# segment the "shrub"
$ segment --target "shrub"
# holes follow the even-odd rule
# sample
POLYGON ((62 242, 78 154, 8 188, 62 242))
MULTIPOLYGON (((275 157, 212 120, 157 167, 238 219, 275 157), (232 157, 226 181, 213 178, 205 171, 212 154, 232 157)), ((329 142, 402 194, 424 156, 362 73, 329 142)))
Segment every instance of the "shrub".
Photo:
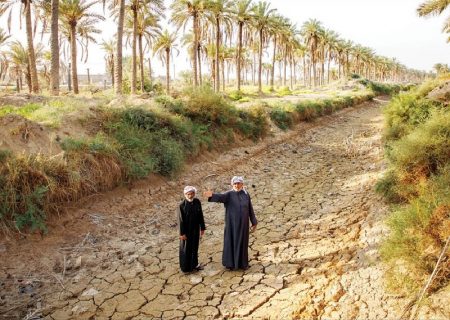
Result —
POLYGON ((234 90, 236 91, 233 91, 228 95, 231 100, 237 101, 242 99, 243 97, 242 91, 234 90))
POLYGON ((292 92, 289 87, 285 86, 281 87, 277 92, 277 96, 282 97, 287 95, 291 95, 292 93, 292 92))
POLYGON ((386 120, 384 137, 387 141, 392 140, 397 140, 412 131, 415 127, 429 118, 430 114, 434 109, 439 107, 439 104, 423 98, 418 99, 416 93, 400 93, 398 96, 394 97, 388 105, 384 108, 383 112, 386 120))
POLYGON ((445 112, 437 111, 433 113, 428 121, 420 125, 412 132, 400 140, 392 144, 392 149, 390 156, 392 163, 400 173, 401 179, 407 183, 414 183, 422 179, 427 179, 430 175, 438 173, 439 169, 450 161, 450 112, 445 112))
MULTIPOLYGON (((391 287, 407 295, 414 293, 431 274, 446 240, 450 235, 450 113, 448 109, 424 99, 424 92, 430 92, 430 82, 406 94, 401 94, 385 109, 386 125, 386 153, 390 162, 390 169, 383 179, 378 182, 376 189, 391 201, 404 201, 403 205, 395 207, 388 220, 391 232, 381 248, 382 257, 390 264, 388 275, 391 287)), ((431 287, 431 291, 436 290, 448 284, 450 277, 450 269, 444 263, 431 287)))
POLYGON ((263 106, 259 105, 256 105, 251 107, 244 109, 239 110, 239 121, 237 122, 237 126, 240 132, 246 137, 250 138, 255 141, 260 138, 264 136, 267 130, 268 124, 266 114, 263 106))
MULTIPOLYGON (((381 252, 383 259, 391 264, 393 273, 389 274, 393 288, 410 294, 418 289, 431 274, 446 240, 450 235, 450 167, 448 164, 440 175, 433 176, 429 181, 421 186, 417 198, 412 199, 407 206, 396 208, 387 221, 391 231, 389 236, 382 245, 381 252)), ((434 282, 432 290, 446 285, 450 278, 450 269, 444 267, 438 275, 438 280, 434 282)))
POLYGON ((194 122, 208 124, 213 124, 217 126, 232 125, 234 120, 237 118, 237 111, 235 107, 227 103, 223 97, 208 87, 201 87, 196 89, 192 89, 186 92, 185 108, 184 115, 188 117, 194 122))
POLYGON ((293 111, 285 110, 287 109, 280 106, 278 106, 274 108, 269 112, 269 115, 271 119, 280 129, 285 130, 292 127, 294 123, 292 112, 293 111))

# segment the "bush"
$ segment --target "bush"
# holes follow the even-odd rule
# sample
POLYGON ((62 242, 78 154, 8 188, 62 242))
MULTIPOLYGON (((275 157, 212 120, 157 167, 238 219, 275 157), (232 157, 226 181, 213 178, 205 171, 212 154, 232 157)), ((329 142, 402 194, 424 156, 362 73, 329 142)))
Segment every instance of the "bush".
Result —
MULTIPOLYGON (((383 259, 390 263, 393 269, 389 275, 394 289, 410 294, 419 289, 432 272, 444 245, 446 240, 450 235, 450 166, 446 166, 441 175, 432 177, 429 181, 421 186, 418 197, 413 199, 407 206, 396 209, 389 218, 388 223, 391 231, 389 236, 382 245, 381 252, 383 259)), ((434 282, 432 290, 446 285, 450 278, 450 269, 444 267, 438 275, 438 280, 434 282)))
POLYGON ((279 106, 274 108, 269 112, 269 115, 271 119, 280 129, 285 130, 292 127, 294 123, 292 111, 286 110, 287 109, 279 106))
POLYGON ((239 121, 237 122, 237 126, 240 132, 246 137, 250 138, 255 141, 265 135, 268 127, 268 123, 265 111, 263 106, 259 105, 257 105, 244 109, 239 110, 239 121))
POLYGON ((183 115, 189 118, 194 122, 206 124, 212 124, 218 126, 233 125, 233 123, 237 118, 237 111, 235 107, 227 103, 223 97, 213 91, 208 87, 201 87, 196 89, 192 89, 185 92, 186 97, 185 104, 185 108, 183 111, 183 115))
POLYGON ((427 99, 420 98, 418 99, 416 93, 400 93, 399 95, 393 98, 383 111, 386 120, 384 138, 388 141, 393 140, 397 140, 411 132, 415 127, 428 119, 432 111, 440 106, 437 102, 433 102, 427 99))
MULTIPOLYGON (((390 201, 402 202, 405 204, 395 207, 388 220, 391 232, 381 248, 382 257, 390 264, 388 275, 391 287, 407 295, 414 293, 431 274, 446 240, 450 235, 450 111, 424 98, 424 93, 431 90, 429 82, 406 94, 401 94, 385 109, 386 125, 386 153, 390 162, 390 169, 383 179, 378 182, 377 191, 381 193, 390 201)), ((431 287, 431 292, 449 284, 450 268, 444 264, 431 287)))
POLYGON ((427 178, 431 175, 437 173, 440 168, 450 161, 450 112, 443 112, 437 111, 432 113, 430 119, 426 122, 420 125, 412 132, 399 141, 392 143, 392 150, 390 154, 391 161, 395 167, 399 168, 404 180, 414 182, 423 178, 427 178))

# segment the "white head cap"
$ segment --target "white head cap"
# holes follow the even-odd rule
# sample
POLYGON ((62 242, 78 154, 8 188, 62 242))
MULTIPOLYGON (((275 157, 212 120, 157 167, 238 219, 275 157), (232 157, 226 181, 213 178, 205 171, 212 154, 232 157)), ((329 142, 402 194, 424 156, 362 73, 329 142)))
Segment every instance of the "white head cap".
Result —
POLYGON ((234 183, 243 183, 244 181, 243 177, 241 176, 233 176, 233 179, 232 177, 231 181, 232 186, 234 183))
POLYGON ((196 195, 197 191, 196 188, 192 186, 186 186, 184 189, 184 194, 191 192, 194 192, 196 195))

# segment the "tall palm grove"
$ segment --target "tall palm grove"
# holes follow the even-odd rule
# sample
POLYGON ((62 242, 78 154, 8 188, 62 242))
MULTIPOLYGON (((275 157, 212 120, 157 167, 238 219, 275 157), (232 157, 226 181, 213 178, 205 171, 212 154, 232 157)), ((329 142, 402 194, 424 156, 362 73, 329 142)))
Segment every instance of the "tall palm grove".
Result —
POLYGON ((173 68, 176 64, 175 56, 182 50, 188 55, 192 70, 184 78, 193 86, 210 85, 216 92, 223 91, 228 87, 240 90, 243 84, 254 85, 261 94, 265 83, 272 91, 275 85, 293 88, 296 84, 311 87, 326 85, 332 81, 356 75, 372 80, 383 82, 419 81, 429 74, 425 72, 409 69, 395 59, 377 55, 373 49, 342 38, 338 33, 325 27, 315 19, 308 20, 299 27, 276 11, 270 2, 247 0, 173 0, 167 9, 163 0, 5 0, 0 2, 0 16, 8 22, 7 30, 0 29, 0 81, 11 81, 19 92, 27 85, 29 92, 40 93, 45 90, 54 95, 59 95, 61 80, 69 74, 67 88, 75 94, 79 93, 78 65, 80 61, 87 61, 90 46, 102 37, 98 23, 108 18, 115 23, 117 30, 113 39, 104 40, 100 45, 104 52, 105 70, 110 78, 115 94, 136 93, 153 90, 152 67, 154 58, 160 59, 166 70, 164 85, 166 92, 170 93, 173 68), (25 20, 26 43, 20 43, 9 34, 11 23, 19 18, 25 20), (124 57, 124 50, 127 46, 131 51, 130 57, 124 57), (49 36, 50 41, 44 43, 45 35, 49 36))

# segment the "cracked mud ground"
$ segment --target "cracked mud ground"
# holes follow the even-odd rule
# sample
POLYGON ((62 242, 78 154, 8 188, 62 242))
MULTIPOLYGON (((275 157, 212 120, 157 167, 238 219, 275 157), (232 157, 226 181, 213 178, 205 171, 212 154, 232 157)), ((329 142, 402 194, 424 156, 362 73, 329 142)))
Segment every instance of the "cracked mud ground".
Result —
POLYGON ((274 319, 398 319, 405 302, 401 298, 385 293, 377 246, 386 230, 382 222, 387 208, 374 192, 374 185, 383 170, 381 138, 382 122, 380 108, 384 101, 378 100, 319 119, 313 123, 299 125, 295 130, 277 134, 256 145, 236 148, 217 155, 210 155, 188 167, 178 178, 167 182, 157 178, 142 182, 131 190, 118 190, 89 199, 65 215, 73 217, 57 223, 64 225, 40 241, 24 240, 15 246, 3 241, 0 259, 15 259, 16 264, 2 262, 3 292, 0 314, 9 319, 28 315, 28 319, 199 319, 227 318, 274 319), (202 271, 185 275, 178 268, 178 239, 174 212, 185 184, 195 185, 200 193, 209 188, 219 192, 227 190, 232 175, 243 175, 259 221, 258 230, 250 235, 250 269, 243 271, 227 271, 221 264, 224 212, 222 205, 209 203, 201 196, 208 231, 201 241, 199 260, 206 266, 202 271))

